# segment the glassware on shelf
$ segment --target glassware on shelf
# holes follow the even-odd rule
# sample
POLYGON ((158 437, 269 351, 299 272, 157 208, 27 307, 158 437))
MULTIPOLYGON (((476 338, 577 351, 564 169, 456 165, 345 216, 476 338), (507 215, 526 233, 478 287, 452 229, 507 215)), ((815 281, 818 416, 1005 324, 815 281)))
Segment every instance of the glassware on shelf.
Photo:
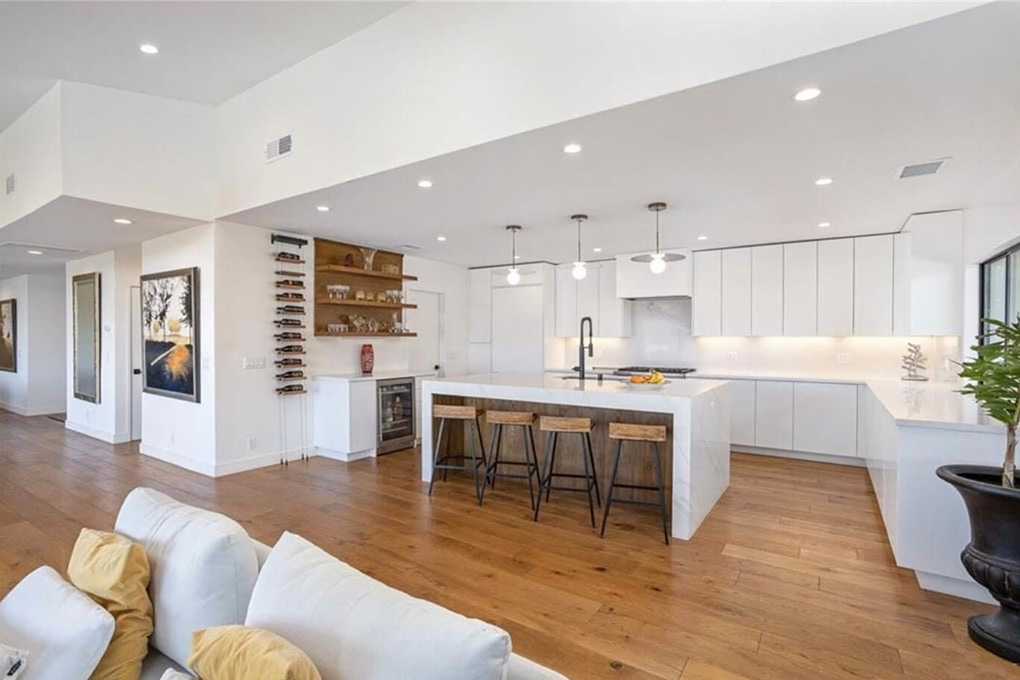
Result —
POLYGON ((357 290, 355 293, 355 299, 361 301, 365 300, 365 291, 363 290, 357 290))
POLYGON ((364 269, 370 272, 373 268, 374 257, 377 251, 376 249, 362 247, 360 248, 363 258, 364 269))

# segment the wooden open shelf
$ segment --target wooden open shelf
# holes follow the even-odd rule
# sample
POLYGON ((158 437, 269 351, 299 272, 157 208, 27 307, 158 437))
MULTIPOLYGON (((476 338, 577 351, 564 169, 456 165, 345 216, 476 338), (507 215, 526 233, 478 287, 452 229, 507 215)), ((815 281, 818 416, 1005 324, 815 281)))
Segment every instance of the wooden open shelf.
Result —
POLYGON ((349 299, 330 299, 317 299, 315 304, 343 306, 366 307, 388 309, 417 309, 417 305, 406 303, 395 303, 349 299))
POLYGON ((318 337, 417 337, 417 333, 410 332, 400 333, 392 333, 383 331, 377 332, 361 332, 331 333, 324 331, 314 333, 318 337))
POLYGON ((418 281, 416 276, 400 274, 390 274, 375 270, 366 270, 362 268, 342 265, 327 264, 316 266, 316 272, 323 273, 343 274, 351 276, 356 276, 401 281, 418 281))

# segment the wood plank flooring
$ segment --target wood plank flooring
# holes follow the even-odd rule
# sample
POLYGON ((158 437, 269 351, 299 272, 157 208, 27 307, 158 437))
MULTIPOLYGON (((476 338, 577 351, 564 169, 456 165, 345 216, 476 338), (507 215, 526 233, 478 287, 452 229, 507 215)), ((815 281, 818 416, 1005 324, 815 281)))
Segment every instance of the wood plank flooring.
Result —
POLYGON ((322 458, 213 480, 137 454, 135 445, 111 446, 68 431, 48 418, 25 418, 0 410, 0 595, 38 565, 49 564, 63 572, 80 527, 111 528, 124 495, 138 484, 154 487, 183 501, 225 513, 241 522, 256 539, 272 544, 284 529, 304 535, 338 557, 396 588, 501 626, 511 633, 515 650, 574 678, 662 678, 692 680, 1006 679, 1020 677, 1020 669, 981 650, 967 639, 966 617, 990 607, 919 590, 912 573, 895 567, 867 476, 863 469, 734 454, 731 486, 692 541, 663 546, 655 510, 616 506, 604 540, 588 526, 586 502, 581 494, 554 493, 538 524, 532 523, 524 484, 501 479, 480 508, 466 476, 438 483, 433 498, 426 496, 415 451, 345 465, 322 458))

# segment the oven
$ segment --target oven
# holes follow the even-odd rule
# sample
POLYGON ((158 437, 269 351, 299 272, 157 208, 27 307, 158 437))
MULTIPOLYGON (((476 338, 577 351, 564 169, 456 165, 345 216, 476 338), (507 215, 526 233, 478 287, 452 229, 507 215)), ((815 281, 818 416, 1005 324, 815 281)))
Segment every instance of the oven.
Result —
POLYGON ((377 453, 381 454, 412 447, 415 443, 415 389, 414 378, 401 378, 377 381, 377 406, 378 434, 377 453))

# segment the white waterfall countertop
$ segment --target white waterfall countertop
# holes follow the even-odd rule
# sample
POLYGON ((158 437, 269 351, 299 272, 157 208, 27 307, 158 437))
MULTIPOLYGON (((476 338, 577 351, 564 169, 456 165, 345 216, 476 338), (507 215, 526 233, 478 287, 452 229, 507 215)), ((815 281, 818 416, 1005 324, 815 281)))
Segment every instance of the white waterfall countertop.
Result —
MULTIPOLYGON (((606 409, 669 414, 672 418, 672 537, 688 541, 728 486, 730 469, 730 406, 726 380, 674 380, 660 388, 634 387, 619 381, 580 380, 555 374, 481 374, 445 378, 425 378, 422 384, 422 412, 430 415, 434 396, 456 396, 468 398, 571 406, 584 409, 606 409)), ((431 480, 433 459, 433 418, 425 417, 422 421, 422 480, 431 480)))

